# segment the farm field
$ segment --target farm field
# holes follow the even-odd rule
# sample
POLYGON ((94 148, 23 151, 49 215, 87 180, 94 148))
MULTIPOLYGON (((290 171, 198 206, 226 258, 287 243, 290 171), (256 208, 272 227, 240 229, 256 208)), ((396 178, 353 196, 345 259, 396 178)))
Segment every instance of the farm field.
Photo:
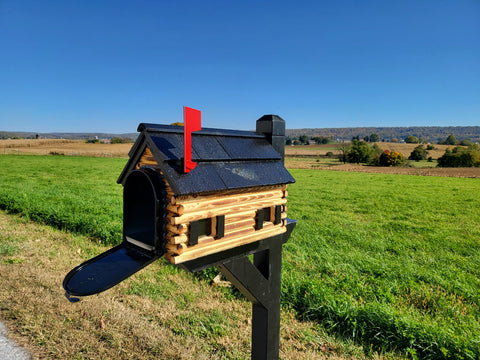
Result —
MULTIPOLYGON (((316 339, 325 332, 356 343, 367 354, 381 353, 388 358, 404 356, 428 359, 475 359, 480 357, 480 294, 480 183, 478 179, 415 176, 295 169, 290 171, 298 182, 289 187, 289 216, 299 222, 291 238, 284 247, 284 264, 282 288, 283 309, 294 312, 298 318, 318 324, 310 333, 311 343, 322 349, 316 339)), ((121 186, 114 183, 125 163, 124 159, 48 156, 6 156, 0 156, 0 208, 55 227, 90 237, 93 243, 113 244, 121 239, 121 186)), ((134 277, 124 291, 151 298, 152 286, 132 286, 144 280, 134 277)), ((9 255, 1 262, 6 266, 15 266, 16 258, 9 255)), ((213 270, 202 275, 207 278, 213 270)), ((159 274, 156 281, 163 282, 159 274)))
POLYGON ((87 143, 82 140, 39 139, 15 139, 13 140, 0 140, 0 154, 24 154, 47 155, 51 154, 77 156, 102 157, 117 157, 126 158, 133 143, 117 144, 87 143))
MULTIPOLYGON (((46 155, 53 153, 66 155, 112 157, 127 157, 132 144, 95 144, 87 143, 82 140, 39 139, 19 139, 15 140, 0 140, 0 154, 14 153, 15 154, 29 154, 46 155)), ((286 156, 323 156, 328 152, 338 153, 338 144, 328 144, 326 145, 286 146, 286 156)), ((383 150, 387 149, 400 152, 407 158, 413 150, 418 144, 391 143, 385 142, 380 142, 376 144, 383 150)), ((435 150, 429 151, 429 155, 436 159, 441 156, 449 146, 445 145, 435 145, 435 150)))

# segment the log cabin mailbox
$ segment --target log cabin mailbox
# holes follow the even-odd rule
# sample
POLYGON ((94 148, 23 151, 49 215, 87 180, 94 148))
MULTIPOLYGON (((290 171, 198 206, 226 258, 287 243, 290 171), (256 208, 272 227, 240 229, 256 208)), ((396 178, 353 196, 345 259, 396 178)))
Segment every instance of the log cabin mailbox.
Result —
POLYGON ((198 116, 198 126, 190 126, 185 112, 185 127, 141 123, 138 128, 140 134, 129 154, 129 159, 118 180, 123 186, 123 240, 121 244, 73 269, 65 278, 63 284, 67 297, 72 301, 78 301, 77 297, 95 294, 110 288, 162 256, 174 264, 194 272, 214 266, 253 303, 252 318, 252 359, 277 359, 279 352, 281 266, 282 245, 287 241, 296 222, 286 217, 287 185, 295 181, 283 165, 284 151, 285 121, 276 115, 265 115, 256 122, 256 132, 215 129, 200 129, 198 116), (247 257, 253 253, 253 262, 247 257))

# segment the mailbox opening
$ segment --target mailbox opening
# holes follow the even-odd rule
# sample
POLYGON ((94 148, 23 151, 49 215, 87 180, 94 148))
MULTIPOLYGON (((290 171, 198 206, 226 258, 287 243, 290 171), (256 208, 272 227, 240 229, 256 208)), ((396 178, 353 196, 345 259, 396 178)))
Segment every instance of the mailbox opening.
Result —
POLYGON ((164 243, 163 231, 162 231, 164 215, 164 203, 162 193, 163 188, 161 179, 159 174, 147 169, 133 170, 126 180, 124 188, 124 240, 146 250, 153 251, 160 256, 165 252, 161 245, 164 243))

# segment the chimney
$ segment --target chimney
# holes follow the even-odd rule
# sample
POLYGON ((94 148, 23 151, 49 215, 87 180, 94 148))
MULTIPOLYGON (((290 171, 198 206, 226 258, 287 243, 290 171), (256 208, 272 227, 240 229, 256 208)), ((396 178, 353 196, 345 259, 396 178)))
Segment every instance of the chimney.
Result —
POLYGON ((265 115, 256 121, 256 133, 264 135, 276 151, 281 155, 282 159, 282 163, 284 163, 285 151, 285 122, 282 118, 277 115, 265 115))

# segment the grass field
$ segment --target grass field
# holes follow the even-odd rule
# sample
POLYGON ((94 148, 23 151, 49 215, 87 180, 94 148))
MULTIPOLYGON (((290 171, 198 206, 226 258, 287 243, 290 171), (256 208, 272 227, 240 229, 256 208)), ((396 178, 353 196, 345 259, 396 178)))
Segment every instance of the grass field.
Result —
MULTIPOLYGON (((291 170, 298 183, 289 187, 289 216, 299 222, 290 240, 284 247, 284 264, 282 288, 282 301, 284 308, 294 310, 299 318, 316 322, 329 332, 362 345, 365 353, 402 354, 413 358, 436 359, 478 359, 480 355, 480 302, 479 298, 480 282, 480 180, 470 179, 338 172, 313 170, 291 170)), ((121 239, 122 205, 121 186, 114 183, 126 160, 71 157, 7 156, 0 156, 0 208, 66 230, 80 233, 109 244, 121 239)), ((143 286, 140 294, 151 296, 143 286)))
POLYGON ((422 358, 479 358, 480 328, 478 321, 480 313, 479 291, 480 287, 480 181, 476 179, 465 179, 292 170, 297 183, 289 187, 289 215, 300 221, 292 237, 285 247, 283 303, 292 307, 304 318, 315 319, 340 334, 386 350, 398 349, 422 358))

